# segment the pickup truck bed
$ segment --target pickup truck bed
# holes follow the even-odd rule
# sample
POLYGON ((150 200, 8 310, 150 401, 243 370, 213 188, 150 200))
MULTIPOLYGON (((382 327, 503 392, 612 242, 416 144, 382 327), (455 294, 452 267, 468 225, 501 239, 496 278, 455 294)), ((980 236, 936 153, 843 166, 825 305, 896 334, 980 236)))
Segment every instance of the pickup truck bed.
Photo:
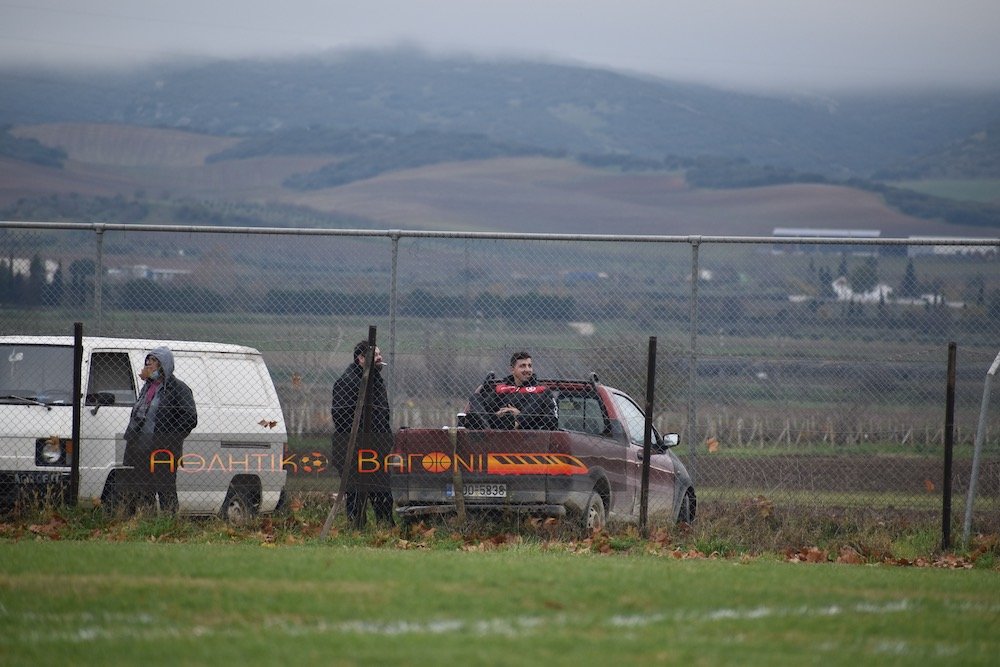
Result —
MULTIPOLYGON (((458 511, 457 494, 461 494, 466 512, 507 513, 569 518, 587 529, 602 527, 608 518, 633 521, 638 519, 644 418, 638 406, 624 393, 594 382, 543 380, 555 394, 559 428, 555 430, 489 429, 478 428, 402 429, 396 434, 392 453, 386 460, 396 510, 403 519, 458 511)), ((693 521, 694 490, 683 464, 668 449, 678 441, 675 435, 666 442, 654 431, 650 464, 650 512, 659 511, 674 519, 693 521)))

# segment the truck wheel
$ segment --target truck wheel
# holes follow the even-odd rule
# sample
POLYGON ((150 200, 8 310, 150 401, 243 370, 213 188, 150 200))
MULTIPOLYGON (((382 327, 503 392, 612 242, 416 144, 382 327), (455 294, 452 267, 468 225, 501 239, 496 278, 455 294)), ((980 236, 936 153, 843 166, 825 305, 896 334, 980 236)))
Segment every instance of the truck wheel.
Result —
POLYGON ((677 522, 691 524, 695 520, 696 502, 693 490, 687 489, 684 494, 678 514, 677 522))
POLYGON ((101 497, 101 507, 106 517, 110 518, 125 512, 126 511, 124 494, 121 483, 117 478, 117 470, 112 470, 107 479, 101 497))
POLYGON ((221 518, 231 525, 242 526, 247 524, 257 512, 257 508, 253 502, 250 490, 242 486, 231 486, 228 492, 221 511, 221 518))
POLYGON ((605 510, 603 500, 596 491, 591 493, 586 509, 581 518, 581 523, 580 528, 584 531, 585 535, 589 535, 596 531, 604 529, 606 522, 605 510))

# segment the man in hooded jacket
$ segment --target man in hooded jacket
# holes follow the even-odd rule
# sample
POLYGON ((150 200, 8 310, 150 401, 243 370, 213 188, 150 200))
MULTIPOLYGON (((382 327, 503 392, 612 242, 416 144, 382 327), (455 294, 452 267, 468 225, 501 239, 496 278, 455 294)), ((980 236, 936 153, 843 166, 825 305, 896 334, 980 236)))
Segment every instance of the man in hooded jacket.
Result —
POLYGON ((174 375, 174 357, 168 347, 160 346, 150 351, 145 358, 145 364, 139 376, 144 382, 132 411, 125 434, 126 446, 124 455, 125 477, 125 508, 133 512, 140 503, 154 504, 158 496, 160 509, 169 513, 178 511, 178 499, 176 487, 176 470, 183 452, 183 441, 198 424, 196 406, 190 387, 174 375))

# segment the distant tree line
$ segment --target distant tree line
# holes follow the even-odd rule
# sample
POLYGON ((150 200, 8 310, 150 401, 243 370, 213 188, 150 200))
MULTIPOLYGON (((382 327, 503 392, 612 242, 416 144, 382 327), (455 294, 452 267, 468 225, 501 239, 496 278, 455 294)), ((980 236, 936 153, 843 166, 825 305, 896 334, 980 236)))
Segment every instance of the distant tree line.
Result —
POLYGON ((751 164, 747 159, 716 156, 705 156, 689 157, 669 155, 660 160, 621 154, 581 154, 574 158, 582 164, 598 168, 617 169, 625 172, 660 171, 684 170, 687 183, 696 187, 718 188, 758 187, 790 183, 826 183, 826 177, 818 174, 799 172, 790 168, 751 164))
POLYGON ((22 138, 14 136, 10 131, 12 126, 8 124, 0 126, 0 156, 50 167, 62 168, 67 155, 65 151, 59 148, 51 148, 32 138, 22 138))
POLYGON ((930 195, 903 188, 899 188, 863 179, 851 179, 846 183, 852 187, 879 193, 886 203, 906 214, 925 219, 942 219, 950 223, 981 227, 991 227, 1000 228, 1000 206, 989 203, 957 200, 930 195))
POLYGON ((90 197, 72 193, 65 195, 52 195, 19 199, 11 205, 0 209, 0 214, 7 219, 26 221, 60 221, 122 223, 141 222, 147 219, 151 211, 150 204, 137 198, 128 199, 120 195, 109 197, 100 196, 90 197))
MULTIPOLYGON (((962 295, 971 307, 958 310, 945 306, 943 297, 921 307, 890 307, 884 300, 876 303, 841 301, 824 289, 832 273, 827 267, 810 270, 820 282, 814 297, 800 306, 789 305, 785 293, 761 293, 752 295, 705 289, 699 296, 699 329, 705 333, 750 336, 789 335, 790 322, 799 336, 830 336, 831 325, 843 325, 842 336, 870 335, 887 329, 919 336, 938 336, 956 326, 972 332, 984 332, 984 320, 1000 323, 1000 288, 986 292, 982 275, 969 280, 962 295)), ((183 281, 159 282, 147 279, 134 279, 123 282, 105 282, 102 300, 105 310, 189 314, 238 312, 264 314, 278 317, 339 316, 388 317, 390 297, 384 292, 351 292, 321 289, 271 289, 259 300, 238 290, 228 293, 183 281)), ((658 291, 636 292, 634 300, 600 300, 543 294, 536 291, 503 296, 484 291, 467 297, 415 288, 399 297, 398 315, 413 318, 453 318, 471 321, 600 321, 630 318, 650 326, 657 321, 686 321, 689 312, 686 297, 668 295, 658 291)), ((94 261, 77 259, 67 268, 60 262, 49 280, 42 260, 35 255, 27 272, 13 269, 13 258, 0 258, 0 308, 93 307, 94 261)), ((852 283, 868 283, 877 279, 877 267, 868 259, 850 273, 852 283)), ((920 285, 909 268, 899 287, 899 292, 931 289, 940 296, 940 285, 920 285)))
MULTIPOLYGON (((182 281, 176 284, 141 278, 119 283, 104 283, 103 306, 126 311, 192 313, 217 313, 238 311, 277 315, 352 316, 389 316, 389 295, 381 292, 352 293, 323 289, 270 289, 261 300, 245 302, 238 296, 182 281)), ((467 317, 548 320, 573 320, 578 313, 575 298, 541 294, 535 291, 503 297, 484 292, 468 299, 448 294, 436 294, 420 288, 401 295, 398 307, 400 316, 442 318, 467 317)), ((85 306, 92 303, 94 268, 93 260, 77 260, 71 264, 68 284, 61 263, 49 282, 42 260, 37 255, 31 260, 28 275, 14 270, 13 257, 0 263, 0 306, 42 307, 49 306, 85 306)))
POLYGON ((297 190, 311 190, 337 186, 356 181, 372 178, 387 172, 447 162, 491 159, 501 157, 537 155, 560 156, 564 153, 530 146, 494 141, 481 134, 463 133, 447 133, 426 130, 407 134, 385 134, 372 138, 339 160, 326 165, 315 171, 291 176, 283 183, 287 187, 297 190))
POLYGON ((44 261, 36 254, 30 259, 26 273, 17 267, 18 258, 11 256, 0 258, 0 306, 21 306, 25 307, 75 305, 86 305, 92 302, 96 263, 89 259, 74 260, 69 266, 67 270, 60 261, 50 279, 47 273, 44 261))
POLYGON ((110 197, 99 196, 89 197, 73 193, 65 195, 51 195, 19 199, 12 204, 0 209, 0 218, 24 221, 52 221, 97 222, 128 224, 162 222, 177 224, 216 226, 275 227, 325 227, 372 228, 370 221, 354 216, 327 213, 306 207, 283 204, 258 204, 246 202, 226 202, 186 199, 163 199, 153 202, 140 192, 130 199, 120 195, 110 197))

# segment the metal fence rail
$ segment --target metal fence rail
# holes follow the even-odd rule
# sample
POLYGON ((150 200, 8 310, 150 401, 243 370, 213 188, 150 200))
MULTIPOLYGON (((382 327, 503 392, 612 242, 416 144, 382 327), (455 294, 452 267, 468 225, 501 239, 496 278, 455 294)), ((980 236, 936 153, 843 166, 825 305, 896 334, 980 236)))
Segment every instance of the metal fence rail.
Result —
MULTIPOLYGON (((280 399, 290 449, 305 458, 289 468, 288 490, 334 490, 330 461, 331 387, 351 361, 353 347, 375 324, 387 367, 383 370, 393 429, 450 427, 488 371, 506 375, 511 352, 528 349, 542 378, 587 378, 592 373, 642 403, 646 380, 645 351, 649 335, 659 339, 654 428, 681 434, 676 452, 694 479, 701 513, 740 502, 772 503, 796 512, 904 511, 931 518, 940 509, 947 344, 958 343, 955 475, 956 513, 963 512, 979 411, 979 385, 1000 341, 1000 240, 632 236, 239 228, 1 222, 0 232, 0 334, 67 335, 80 320, 87 335, 235 343, 261 350, 280 399)), ((995 523, 1000 503, 1000 419, 994 407, 985 417, 975 520, 995 523)), ((650 521, 672 521, 669 499, 651 494, 650 521)), ((0 433, 2 457, 20 446, 14 434, 0 433)))

